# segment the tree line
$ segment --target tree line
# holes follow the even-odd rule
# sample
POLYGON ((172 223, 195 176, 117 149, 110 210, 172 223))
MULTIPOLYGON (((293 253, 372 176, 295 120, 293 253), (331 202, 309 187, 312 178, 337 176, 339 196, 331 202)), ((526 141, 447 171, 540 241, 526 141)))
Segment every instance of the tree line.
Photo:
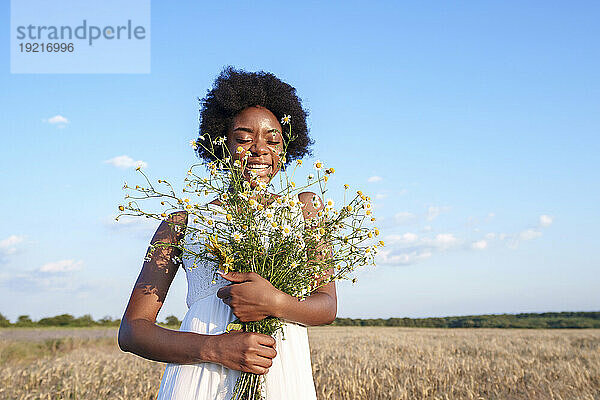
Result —
MULTIPOLYGON (((542 329, 565 328, 600 328, 600 312, 548 312, 540 313, 502 314, 424 318, 355 319, 351 318, 336 318, 332 325, 337 326, 376 326, 399 327, 450 328, 519 328, 542 329)), ((47 327, 51 326, 74 327, 119 326, 121 319, 112 319, 109 315, 95 321, 89 313, 78 318, 68 314, 63 314, 52 317, 47 317, 34 321, 27 315, 20 315, 14 323, 0 313, 0 327, 47 327)), ((160 324, 172 327, 179 327, 182 323, 176 316, 170 315, 160 324)))
MULTIPOLYGON (((36 321, 32 320, 29 315, 24 315, 18 316, 17 320, 13 323, 3 315, 0 312, 0 327, 48 327, 52 326, 65 327, 83 327, 106 326, 119 326, 121 321, 120 319, 113 319, 109 316, 106 316, 98 320, 94 320, 90 314, 86 314, 80 317, 75 317, 70 314, 63 314, 51 317, 42 318, 36 321)), ((175 326, 180 327, 181 321, 176 317, 172 315, 166 318, 162 325, 175 326)))
POLYGON ((376 326, 409 327, 444 328, 518 328, 541 329, 566 328, 600 328, 600 312, 548 312, 542 313, 500 314, 425 318, 404 318, 370 319, 337 318, 332 325, 343 326, 376 326))

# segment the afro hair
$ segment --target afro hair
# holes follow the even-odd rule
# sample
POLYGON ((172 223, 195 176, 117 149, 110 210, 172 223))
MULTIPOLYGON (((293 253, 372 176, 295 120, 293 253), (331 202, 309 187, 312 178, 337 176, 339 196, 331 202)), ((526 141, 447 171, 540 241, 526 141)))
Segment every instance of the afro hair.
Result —
MULTIPOLYGON (((302 108, 301 100, 296 94, 295 88, 277 78, 274 74, 265 71, 249 72, 228 66, 223 70, 215 81, 213 87, 203 99, 199 99, 201 107, 199 132, 201 136, 210 137, 211 141, 219 137, 226 136, 235 116, 247 107, 260 106, 267 108, 279 120, 286 115, 290 115, 293 133, 296 138, 292 141, 283 143, 287 145, 286 158, 286 164, 293 160, 301 159, 306 155, 311 155, 310 146, 314 143, 309 134, 306 120, 308 112, 302 108)), ((200 145, 195 149, 198 157, 207 161, 212 161, 216 158, 200 145)), ((216 154, 221 159, 225 157, 221 154, 216 154)))

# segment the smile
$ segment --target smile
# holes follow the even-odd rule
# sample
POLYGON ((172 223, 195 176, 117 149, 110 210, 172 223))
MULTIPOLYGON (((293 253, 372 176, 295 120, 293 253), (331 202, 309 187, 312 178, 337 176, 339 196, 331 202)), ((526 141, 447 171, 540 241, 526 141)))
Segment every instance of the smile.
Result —
POLYGON ((257 170, 262 170, 267 169, 271 167, 271 165, 267 164, 254 164, 246 166, 248 169, 257 170))

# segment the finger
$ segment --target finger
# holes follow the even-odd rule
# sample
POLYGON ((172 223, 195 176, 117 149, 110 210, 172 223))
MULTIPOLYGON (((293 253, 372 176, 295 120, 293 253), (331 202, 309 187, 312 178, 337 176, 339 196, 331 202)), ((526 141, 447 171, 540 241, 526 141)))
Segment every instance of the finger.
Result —
POLYGON ((274 347, 276 343, 276 341, 272 336, 263 334, 257 334, 258 343, 263 345, 265 346, 274 347))
POLYGON ((220 288, 217 293, 217 297, 223 299, 229 297, 231 297, 231 292, 230 294, 231 288, 230 286, 226 286, 221 288, 220 288))
POLYGON ((264 357, 260 356, 257 356, 255 360, 253 362, 254 365, 257 366, 265 368, 269 368, 271 367, 273 363, 271 359, 269 358, 264 357))
POLYGON ((271 359, 275 358, 277 354, 276 350, 271 347, 263 346, 261 346, 258 352, 258 355, 266 358, 271 359))
POLYGON ((258 366, 253 366, 255 367, 252 367, 250 372, 259 375, 263 375, 267 373, 268 372, 268 368, 266 368, 258 366))
POLYGON ((217 271, 221 277, 231 282, 235 282, 238 283, 247 281, 251 280, 252 276, 252 273, 250 272, 243 273, 243 272, 230 271, 226 274, 221 273, 223 272, 217 271))

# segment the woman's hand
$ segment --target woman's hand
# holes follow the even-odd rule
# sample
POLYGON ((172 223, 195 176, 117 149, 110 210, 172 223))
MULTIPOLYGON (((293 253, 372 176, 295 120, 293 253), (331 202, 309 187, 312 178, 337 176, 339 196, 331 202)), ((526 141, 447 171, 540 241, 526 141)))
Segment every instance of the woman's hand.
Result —
POLYGON ((234 331, 220 335, 216 335, 212 338, 216 341, 212 347, 215 351, 213 363, 216 362, 230 369, 257 374, 266 374, 272 365, 272 360, 276 355, 275 344, 275 340, 272 336, 257 333, 234 331))
POLYGON ((278 316, 278 309, 283 293, 273 287, 270 282, 254 272, 245 273, 235 272, 232 271, 227 274, 220 274, 224 278, 234 283, 219 289, 217 296, 222 299, 224 303, 231 307, 232 311, 240 321, 244 322, 259 321, 269 316, 278 316))

